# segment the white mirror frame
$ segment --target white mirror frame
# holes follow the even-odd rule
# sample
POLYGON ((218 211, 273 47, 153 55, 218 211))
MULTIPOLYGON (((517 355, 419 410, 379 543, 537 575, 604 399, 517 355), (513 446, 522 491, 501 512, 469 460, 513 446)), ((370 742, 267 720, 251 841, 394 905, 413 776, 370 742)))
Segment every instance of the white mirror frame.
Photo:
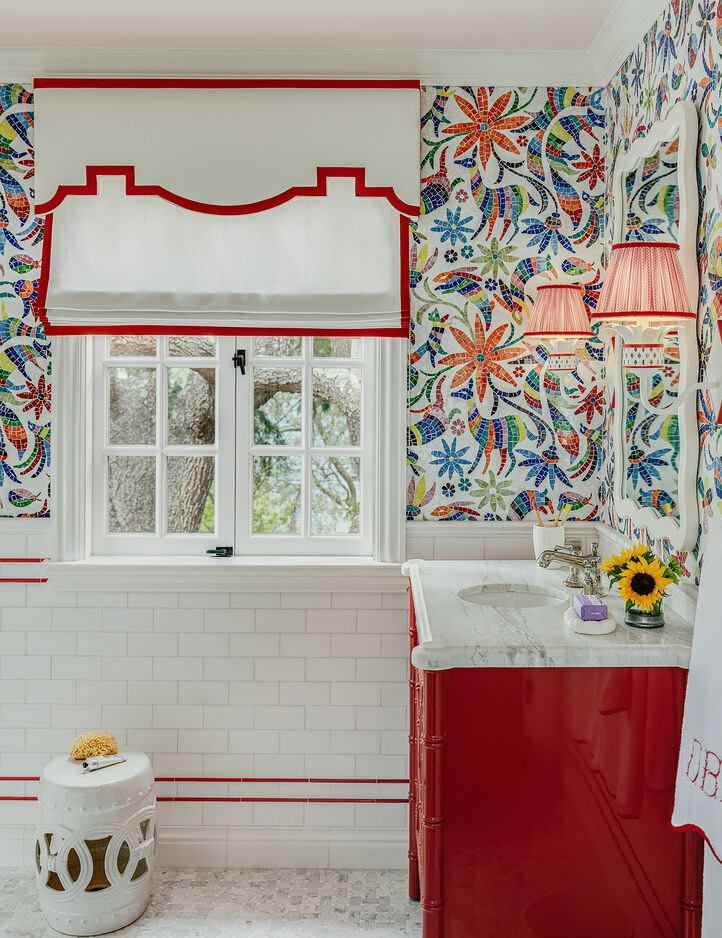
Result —
MULTIPOLYGON (((680 354, 679 403, 678 407, 680 450, 678 464, 678 496, 679 518, 661 517, 651 508, 643 507, 623 493, 626 473, 618 471, 625 453, 624 376, 621 334, 617 339, 609 356, 608 367, 614 381, 613 435, 615 458, 614 483, 614 503, 617 514, 630 519, 635 526, 645 527, 653 538, 667 538, 676 550, 689 550, 696 544, 698 529, 698 511, 696 483, 699 454, 697 414, 697 394, 683 394, 698 381, 699 362, 696 320, 687 319, 677 324, 680 354)), ((678 162, 679 206, 679 258, 684 275, 691 310, 698 311, 699 284, 696 254, 698 219, 697 158, 698 114, 691 101, 682 101, 672 106, 665 120, 655 123, 643 138, 636 139, 626 153, 620 153, 615 164, 613 187, 613 243, 622 241, 625 204, 624 177, 641 158, 651 156, 663 142, 679 134, 678 162)))

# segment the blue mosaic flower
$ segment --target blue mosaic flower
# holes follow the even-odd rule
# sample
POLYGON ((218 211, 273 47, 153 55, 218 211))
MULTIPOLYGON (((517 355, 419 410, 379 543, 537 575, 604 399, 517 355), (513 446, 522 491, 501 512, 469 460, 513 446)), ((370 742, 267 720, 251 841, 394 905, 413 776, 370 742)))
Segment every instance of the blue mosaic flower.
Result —
POLYGON ((451 483, 445 483, 442 487, 442 492, 445 497, 451 498, 455 495, 456 491, 456 486, 451 483))
POLYGON ((441 243, 449 240, 452 247, 454 247, 458 239, 463 244, 467 243, 467 239, 466 235, 473 232, 473 228, 469 227, 465 227, 467 222, 472 221, 472 215, 461 219, 461 208, 459 205, 454 212, 448 209, 446 210, 447 220, 436 219, 436 226, 431 228, 431 232, 441 233, 441 243))
POLYGON ((459 489, 464 492, 468 491, 471 487, 471 481, 467 478, 462 478, 457 485, 459 489))
POLYGON ((448 472, 450 481, 453 478, 454 474, 458 472, 459 477, 463 477, 463 465, 471 465, 471 460, 463 458, 469 447, 465 447, 457 451, 457 439, 453 438, 450 446, 443 437, 441 441, 443 447, 443 451, 440 450, 432 451, 432 455, 439 458, 430 460, 430 464, 439 466, 439 477, 443 477, 446 472, 448 472))
POLYGON ((523 220, 526 227, 522 234, 531 236, 528 245, 533 246, 538 245, 541 252, 549 247, 555 255, 558 252, 560 245, 570 252, 574 250, 570 241, 560 230, 561 224, 561 219, 558 212, 553 212, 542 221, 536 220, 523 220))
POLYGON ((565 473, 558 465, 559 461, 557 446, 553 444, 541 453, 536 453, 526 449, 520 448, 516 451, 527 458, 519 462, 520 466, 530 468, 525 481, 533 480, 537 489, 548 479, 552 491, 557 479, 565 485, 571 488, 571 484, 565 473))

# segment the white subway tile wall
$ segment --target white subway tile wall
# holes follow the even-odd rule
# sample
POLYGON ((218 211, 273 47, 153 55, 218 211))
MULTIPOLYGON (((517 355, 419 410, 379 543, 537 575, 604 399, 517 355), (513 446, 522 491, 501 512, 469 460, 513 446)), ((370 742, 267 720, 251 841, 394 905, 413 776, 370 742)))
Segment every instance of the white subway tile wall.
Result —
MULTIPOLYGON (((0 584, 0 776, 36 775, 50 758, 66 753, 76 733, 99 726, 115 734, 121 744, 142 748, 150 754, 157 777, 217 777, 370 779, 407 777, 408 614, 406 594, 306 592, 269 593, 59 592, 44 584, 0 584)), ((358 852, 360 865, 404 866, 405 805, 283 802, 262 803, 164 801, 158 806, 167 859, 210 866, 262 864, 264 859, 277 865, 333 865, 358 852)), ((352 785, 309 785, 249 783, 239 786, 209 783, 159 783, 158 795, 207 797, 406 798, 406 786, 352 785)), ((35 812, 33 801, 1 801, 0 812, 0 864, 28 858, 35 812)), ((35 783, 0 782, 0 794, 35 794, 35 783)))

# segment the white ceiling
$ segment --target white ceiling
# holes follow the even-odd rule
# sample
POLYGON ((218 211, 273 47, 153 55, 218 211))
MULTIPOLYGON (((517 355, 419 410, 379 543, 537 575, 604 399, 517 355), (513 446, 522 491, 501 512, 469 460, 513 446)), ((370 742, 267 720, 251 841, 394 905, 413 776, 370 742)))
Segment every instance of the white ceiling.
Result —
POLYGON ((608 80, 669 0, 26 0, 18 16, 9 15, 0 34, 0 80, 24 80, 40 75, 215 75, 353 77, 411 77, 427 83, 512 84, 601 84, 608 80))
POLYGON ((55 47, 257 48, 270 49, 439 49, 587 51, 619 0, 505 0, 297 0, 100 0, 28 0, 17 19, 18 29, 4 31, 0 44, 8 46, 55 47))

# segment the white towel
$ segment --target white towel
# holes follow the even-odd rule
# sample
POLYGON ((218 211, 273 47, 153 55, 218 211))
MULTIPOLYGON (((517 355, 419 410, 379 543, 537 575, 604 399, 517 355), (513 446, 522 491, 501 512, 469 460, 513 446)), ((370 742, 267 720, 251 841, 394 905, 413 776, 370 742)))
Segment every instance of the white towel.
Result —
POLYGON ((706 842, 704 888, 706 909, 703 917, 703 936, 719 938, 719 919, 712 928, 708 914, 714 895, 722 895, 722 864, 713 860, 722 858, 722 685, 719 678, 722 673, 722 617, 720 613, 720 581, 722 577, 722 530, 717 530, 711 537, 705 552, 696 613, 690 666, 685 703, 672 824, 677 828, 700 831, 706 842))

